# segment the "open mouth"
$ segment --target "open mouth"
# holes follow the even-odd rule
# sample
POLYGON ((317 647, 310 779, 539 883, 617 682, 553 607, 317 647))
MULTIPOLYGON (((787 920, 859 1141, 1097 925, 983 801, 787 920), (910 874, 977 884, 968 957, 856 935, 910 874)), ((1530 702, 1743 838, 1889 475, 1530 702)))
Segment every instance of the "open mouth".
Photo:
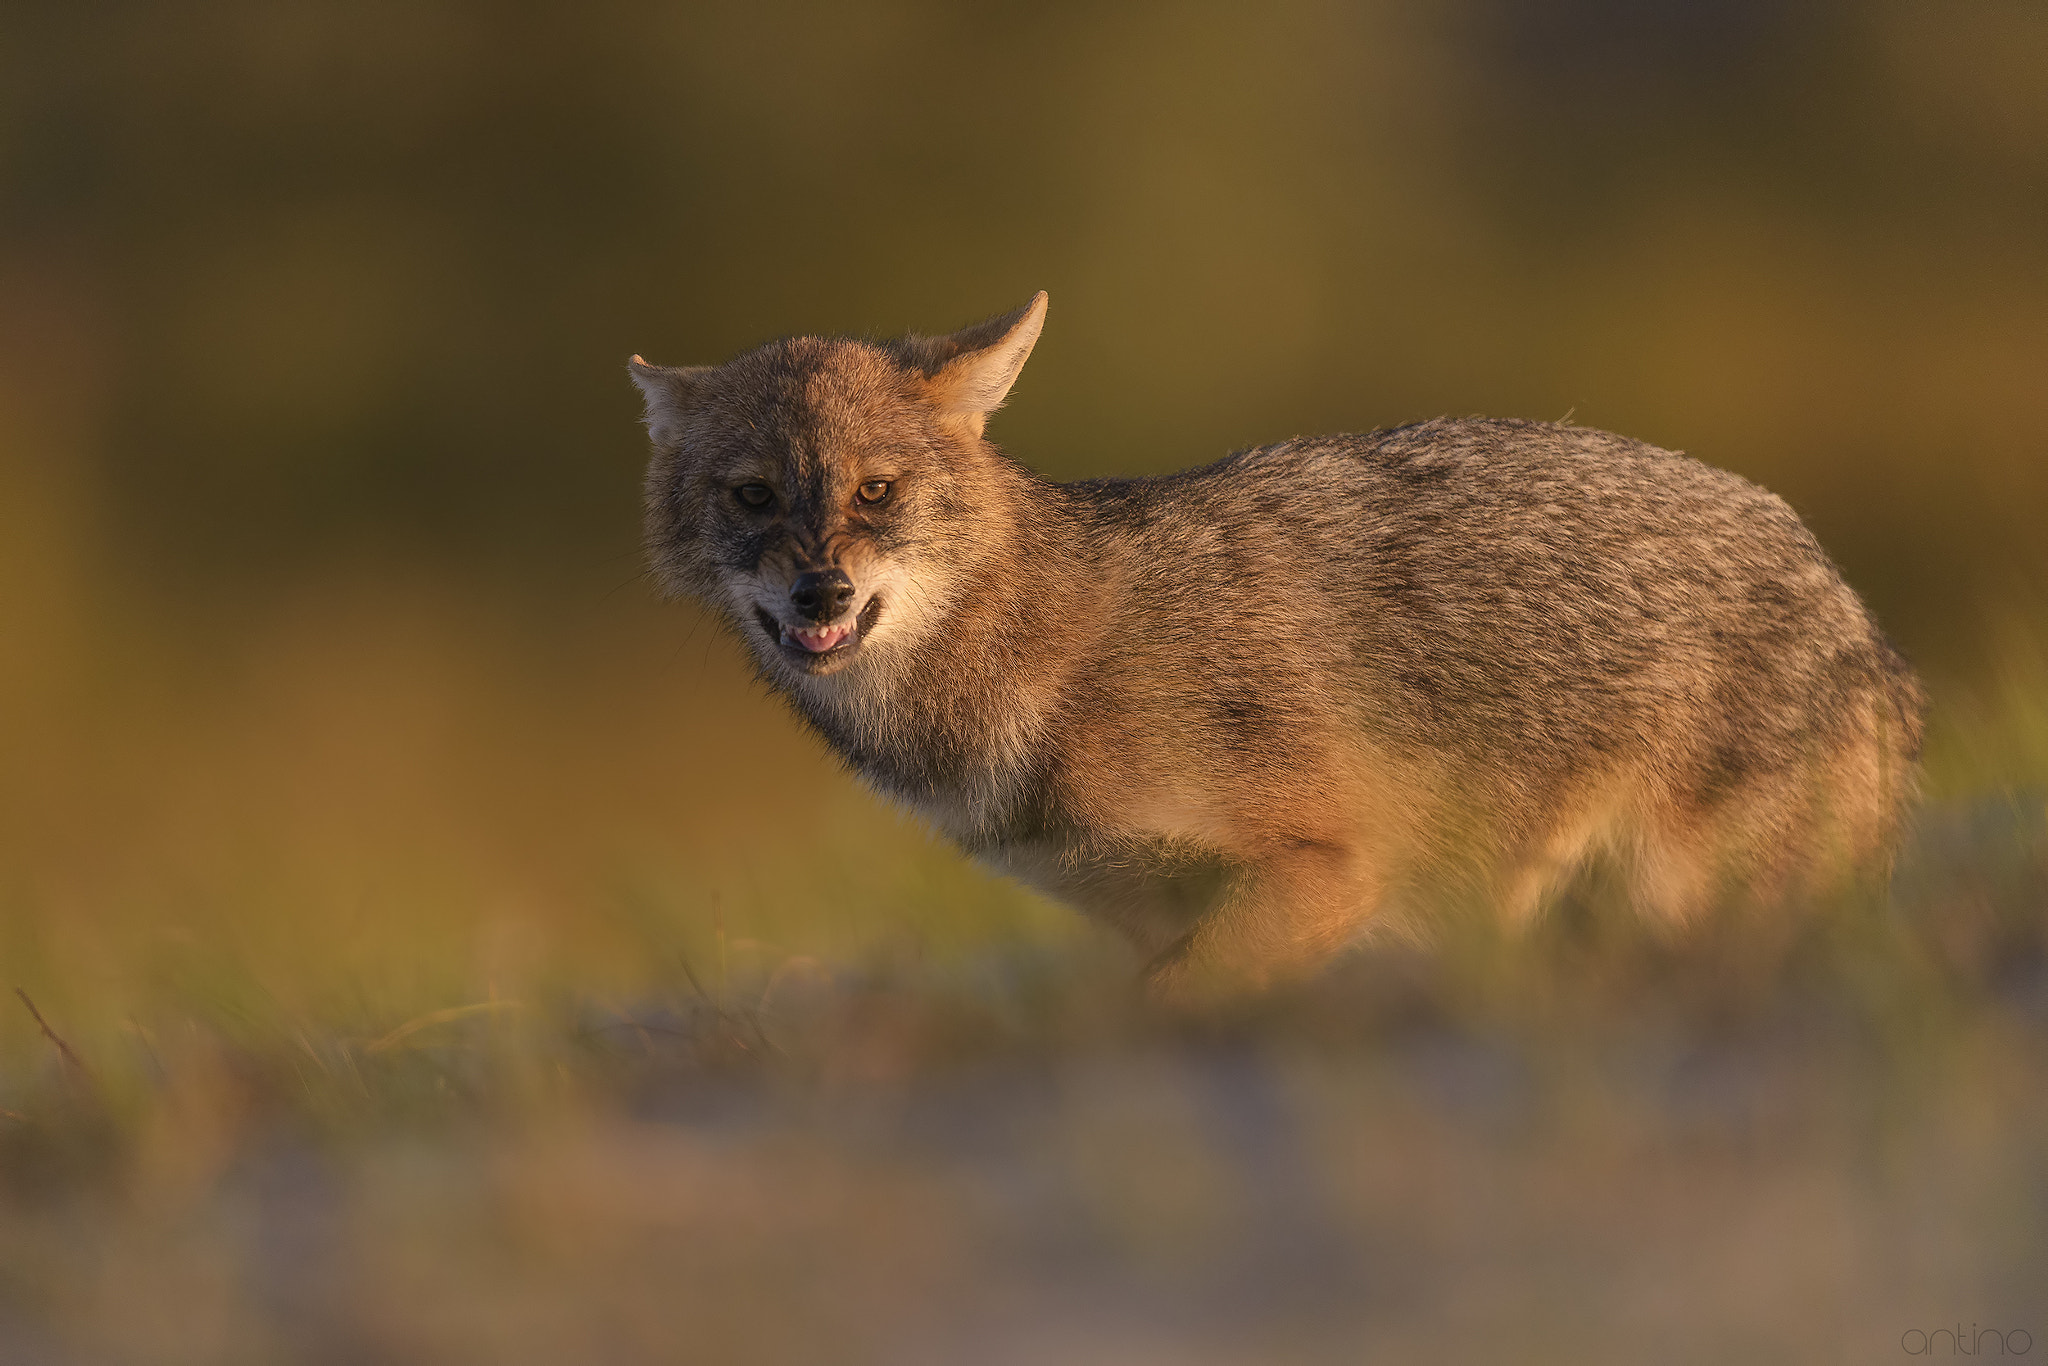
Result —
POLYGON ((825 672, 853 655, 882 612, 880 597, 871 597, 855 618, 826 625, 796 625, 783 622, 764 609, 756 608, 757 620, 765 633, 777 643, 786 659, 797 667, 813 673, 825 672))

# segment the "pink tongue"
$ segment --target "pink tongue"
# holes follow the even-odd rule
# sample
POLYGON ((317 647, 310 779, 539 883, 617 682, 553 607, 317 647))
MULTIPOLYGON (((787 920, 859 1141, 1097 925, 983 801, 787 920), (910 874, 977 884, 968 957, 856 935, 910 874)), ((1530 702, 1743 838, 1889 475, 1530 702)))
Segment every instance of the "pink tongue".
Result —
POLYGON ((810 652, 824 652, 834 647, 844 639, 849 632, 849 628, 839 627, 830 629, 814 635, 802 633, 792 633, 798 644, 810 652))

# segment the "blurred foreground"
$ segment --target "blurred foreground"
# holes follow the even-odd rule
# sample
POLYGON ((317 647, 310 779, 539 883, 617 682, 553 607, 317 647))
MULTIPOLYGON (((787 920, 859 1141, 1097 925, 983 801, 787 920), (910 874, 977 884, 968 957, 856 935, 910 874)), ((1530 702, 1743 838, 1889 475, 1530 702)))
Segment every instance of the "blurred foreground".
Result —
POLYGON ((689 614, 616 593, 574 626, 499 613, 425 580, 342 582, 171 646, 137 623, 74 646, 94 686, 46 686, 7 737, 0 960, 76 1057, 72 1063, 16 1000, 0 1006, 0 1359, 25 1362, 1092 1361, 1870 1361, 1898 1352, 1902 1333, 1967 1324, 2048 1334, 2048 846, 2046 674, 2016 644, 2003 680, 1940 708, 1930 807, 1888 905, 1842 905, 1658 944, 1589 892, 1523 942, 1452 924, 1439 952, 1368 951, 1310 988, 1197 1027, 1141 1010, 1119 947, 1062 911, 984 877, 853 789, 744 677, 733 650, 689 614))

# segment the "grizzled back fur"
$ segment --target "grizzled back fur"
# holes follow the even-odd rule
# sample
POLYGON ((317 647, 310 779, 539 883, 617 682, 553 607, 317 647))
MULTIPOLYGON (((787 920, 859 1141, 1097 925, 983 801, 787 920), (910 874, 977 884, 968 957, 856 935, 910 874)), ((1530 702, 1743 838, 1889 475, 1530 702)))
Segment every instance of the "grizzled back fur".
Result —
POLYGON ((791 338, 715 368, 672 371, 634 361, 655 449, 648 480, 649 548, 664 584, 718 606, 771 682, 871 786, 917 810, 987 863, 1043 886, 1127 933, 1165 993, 1263 981, 1310 966, 1449 879, 1476 875, 1509 916, 1525 917, 1592 854, 1618 859, 1646 912, 1682 920, 1728 894, 1771 901, 1884 861, 1913 788, 1924 706, 1916 681, 1806 529, 1780 499, 1733 475, 1620 436, 1548 423, 1444 419, 1372 434, 1287 441, 1166 478, 1047 483, 996 449, 981 432, 1037 340, 1044 295, 1021 310, 948 337, 883 343, 791 338))

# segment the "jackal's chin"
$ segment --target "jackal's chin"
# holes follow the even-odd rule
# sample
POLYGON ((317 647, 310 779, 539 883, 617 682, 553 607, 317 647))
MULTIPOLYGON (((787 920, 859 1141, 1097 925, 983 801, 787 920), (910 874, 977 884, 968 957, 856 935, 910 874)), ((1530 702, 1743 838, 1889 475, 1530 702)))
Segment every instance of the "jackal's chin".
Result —
POLYGON ((828 625, 786 623, 763 607, 754 607, 757 624, 771 643, 772 650, 791 668, 814 677, 834 673, 851 662, 882 615, 883 605, 879 595, 871 596, 858 613, 828 625))

